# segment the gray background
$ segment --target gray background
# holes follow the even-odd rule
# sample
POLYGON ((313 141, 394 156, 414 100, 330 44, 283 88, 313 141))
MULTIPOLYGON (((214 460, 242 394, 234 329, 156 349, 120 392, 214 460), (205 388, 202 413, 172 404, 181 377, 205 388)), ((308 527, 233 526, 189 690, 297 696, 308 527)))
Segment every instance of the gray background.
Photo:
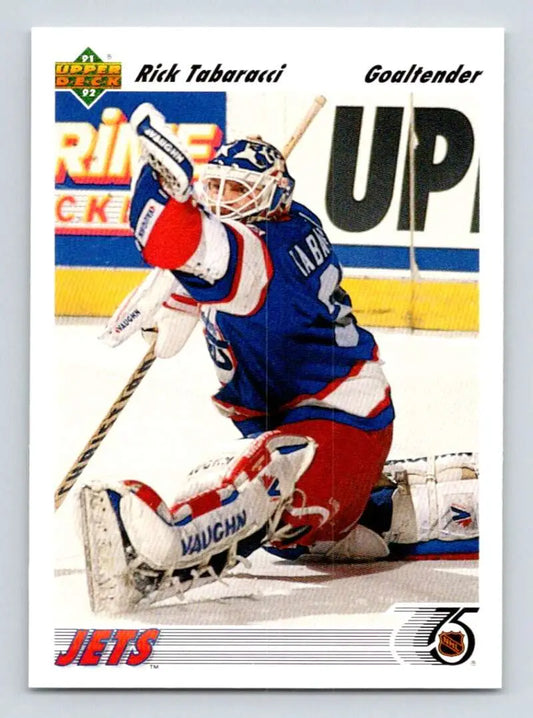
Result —
MULTIPOLYGON (((3 470, 2 482, 0 562, 1 567, 0 618, 3 638, 0 653, 0 714, 2 718, 37 716, 114 716, 119 710, 132 717, 155 718, 162 715, 229 716, 237 713, 261 718, 268 716, 341 716, 359 714, 371 718, 375 716, 467 716, 525 715, 533 702, 531 541, 532 463, 529 453, 532 405, 530 384, 532 349, 528 311, 532 303, 530 215, 532 176, 532 41, 533 5, 527 0, 444 0, 437 4, 421 0, 313 0, 224 0, 139 2, 131 0, 47 0, 13 0, 2 4, 0 50, 2 81, 0 202, 3 233, 0 261, 3 337, 0 380, 0 453, 3 470), (29 326, 30 34, 31 26, 255 25, 430 26, 489 26, 506 28, 506 241, 505 410, 504 689, 500 691, 425 692, 417 691, 300 692, 61 691, 27 689, 27 568, 28 564, 27 485, 29 326)), ((43 353, 47 347, 33 347, 43 353)))

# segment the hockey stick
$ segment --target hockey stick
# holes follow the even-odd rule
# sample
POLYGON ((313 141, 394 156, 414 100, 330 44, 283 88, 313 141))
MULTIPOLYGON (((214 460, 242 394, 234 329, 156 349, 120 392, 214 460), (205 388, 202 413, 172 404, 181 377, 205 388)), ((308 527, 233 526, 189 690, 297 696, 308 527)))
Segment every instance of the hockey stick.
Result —
MULTIPOLYGON (((155 360, 154 344, 145 355, 105 417, 91 437, 73 465, 58 487, 55 493, 55 509, 59 508, 74 484, 104 439, 138 386, 155 360)), ((283 148, 282 153, 284 157, 288 157, 326 101, 323 96, 318 96, 314 100, 306 115, 296 128, 293 134, 283 148)))
POLYGON ((303 135, 311 123, 314 118, 326 103, 326 100, 324 96, 317 96, 314 100, 306 115, 299 124, 291 137, 282 149, 282 154, 286 159, 290 154, 303 135))
POLYGON ((64 500, 74 484, 104 439, 129 400, 155 360, 154 343, 128 380, 125 386, 92 436, 58 487, 55 493, 55 509, 57 510, 64 500))

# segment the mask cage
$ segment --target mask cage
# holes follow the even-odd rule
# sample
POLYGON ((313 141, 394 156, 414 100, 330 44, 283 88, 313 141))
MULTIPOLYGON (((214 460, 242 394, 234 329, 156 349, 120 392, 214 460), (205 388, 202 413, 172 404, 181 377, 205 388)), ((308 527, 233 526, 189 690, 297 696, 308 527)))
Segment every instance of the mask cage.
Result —
POLYGON ((271 209, 272 199, 277 188, 279 171, 274 170, 274 174, 260 173, 245 169, 220 165, 208 165, 205 170, 199 183, 198 192, 199 200, 217 217, 227 219, 235 219, 251 217, 267 217, 271 209), (227 181, 235 182, 243 187, 243 193, 232 199, 224 199, 227 181), (219 187, 215 194, 209 189, 208 184, 210 180, 219 180, 219 187), (239 207, 234 206, 238 201, 239 207))

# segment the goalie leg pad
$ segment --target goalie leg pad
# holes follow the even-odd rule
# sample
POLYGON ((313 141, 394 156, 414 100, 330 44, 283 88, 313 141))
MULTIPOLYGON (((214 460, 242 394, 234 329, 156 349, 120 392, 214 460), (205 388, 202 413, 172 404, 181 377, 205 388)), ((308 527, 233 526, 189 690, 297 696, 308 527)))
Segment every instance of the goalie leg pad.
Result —
POLYGON ((249 444, 247 452, 234 460, 222 478, 217 480, 216 485, 176 504, 171 511, 155 491, 141 482, 129 481, 120 484, 83 488, 81 505, 87 554, 87 572, 93 610, 120 610, 134 605, 148 593, 154 593, 173 576, 180 585, 179 592, 193 585, 195 578, 206 574, 216 577, 235 565, 242 554, 248 554, 260 546, 277 524, 283 508, 292 495, 296 482, 312 461, 315 447, 313 441, 299 436, 287 436, 274 431, 263 435, 249 444), (106 592, 108 584, 113 586, 113 593, 106 592))
POLYGON ((412 544, 434 540, 449 542, 473 539, 479 536, 478 513, 478 480, 477 457, 472 454, 453 454, 401 462, 390 462, 386 467, 392 478, 398 485, 392 496, 392 516, 390 529, 383 535, 387 543, 412 544))
POLYGON ((171 512, 159 504, 154 512, 158 497, 150 504, 138 493, 130 493, 121 503, 120 512, 127 532, 137 552, 153 567, 165 569, 180 569, 200 564, 213 555, 230 548, 238 541, 256 532, 271 520, 291 497, 297 480, 312 460, 314 449, 312 442, 299 436, 293 437, 270 431, 252 442, 245 454, 235 461, 228 472, 216 486, 175 504, 171 512))

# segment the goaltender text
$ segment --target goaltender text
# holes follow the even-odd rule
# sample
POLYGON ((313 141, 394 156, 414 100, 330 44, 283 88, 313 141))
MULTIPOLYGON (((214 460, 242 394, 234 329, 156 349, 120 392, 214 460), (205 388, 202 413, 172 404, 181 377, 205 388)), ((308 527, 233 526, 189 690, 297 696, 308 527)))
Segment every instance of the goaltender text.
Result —
POLYGON ((457 82, 462 83, 474 83, 483 72, 482 70, 465 70, 463 63, 453 70, 427 70, 422 66, 414 64, 408 69, 401 69, 397 70, 383 69, 382 65, 377 64, 371 67, 365 75, 365 83, 371 83, 375 82, 384 83, 412 83, 416 82, 427 83, 453 83, 457 82))

